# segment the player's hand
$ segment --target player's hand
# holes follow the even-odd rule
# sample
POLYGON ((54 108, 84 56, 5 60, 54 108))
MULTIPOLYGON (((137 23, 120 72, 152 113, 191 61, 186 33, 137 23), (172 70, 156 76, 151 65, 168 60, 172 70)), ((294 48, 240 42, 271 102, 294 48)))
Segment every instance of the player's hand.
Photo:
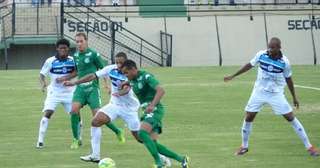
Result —
POLYGON ((227 76, 225 77, 224 78, 224 82, 228 82, 232 80, 234 77, 232 76, 227 76))
POLYGON ((154 111, 155 107, 155 106, 151 104, 149 105, 148 106, 145 111, 146 113, 150 113, 154 111))
POLYGON ((294 97, 293 104, 296 109, 299 109, 299 101, 295 98, 294 97))
POLYGON ((65 86, 74 86, 76 84, 74 82, 68 81, 64 81, 63 84, 65 86))
POLYGON ((58 77, 57 79, 56 77, 56 82, 59 83, 61 83, 67 80, 65 77, 58 77))

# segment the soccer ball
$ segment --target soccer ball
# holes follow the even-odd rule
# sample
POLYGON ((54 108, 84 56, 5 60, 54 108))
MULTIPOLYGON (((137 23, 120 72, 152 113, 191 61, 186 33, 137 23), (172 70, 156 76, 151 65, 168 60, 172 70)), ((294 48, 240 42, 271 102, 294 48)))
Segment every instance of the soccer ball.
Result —
POLYGON ((100 161, 98 165, 99 168, 116 168, 116 165, 113 159, 109 158, 105 158, 101 160, 100 161))

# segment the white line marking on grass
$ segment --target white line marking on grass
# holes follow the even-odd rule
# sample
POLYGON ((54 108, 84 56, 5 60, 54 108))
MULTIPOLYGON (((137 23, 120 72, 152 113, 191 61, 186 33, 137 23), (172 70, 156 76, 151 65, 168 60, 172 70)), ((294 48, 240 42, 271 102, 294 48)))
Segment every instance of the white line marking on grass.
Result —
POLYGON ((320 88, 307 86, 297 85, 295 85, 295 87, 300 88, 308 89, 320 91, 320 88))

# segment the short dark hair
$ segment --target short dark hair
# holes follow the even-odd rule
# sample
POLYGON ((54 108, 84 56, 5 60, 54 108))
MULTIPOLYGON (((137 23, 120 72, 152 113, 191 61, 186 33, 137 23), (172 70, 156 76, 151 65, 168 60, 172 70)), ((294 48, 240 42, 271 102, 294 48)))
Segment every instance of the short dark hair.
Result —
POLYGON ((65 39, 59 39, 56 43, 56 47, 59 47, 59 45, 65 45, 69 48, 70 47, 70 43, 69 40, 65 39))
POLYGON ((275 41, 280 44, 281 44, 281 42, 280 38, 276 37, 272 37, 270 40, 271 43, 271 41, 275 41))
POLYGON ((122 52, 118 52, 120 53, 117 53, 115 57, 117 58, 121 57, 125 59, 126 60, 127 60, 127 56, 126 53, 122 52))
POLYGON ((76 38, 77 37, 81 36, 84 37, 84 38, 87 42, 87 35, 83 32, 79 32, 76 34, 76 38))
POLYGON ((132 60, 127 60, 123 63, 122 68, 132 69, 135 68, 137 69, 137 67, 136 63, 132 60))

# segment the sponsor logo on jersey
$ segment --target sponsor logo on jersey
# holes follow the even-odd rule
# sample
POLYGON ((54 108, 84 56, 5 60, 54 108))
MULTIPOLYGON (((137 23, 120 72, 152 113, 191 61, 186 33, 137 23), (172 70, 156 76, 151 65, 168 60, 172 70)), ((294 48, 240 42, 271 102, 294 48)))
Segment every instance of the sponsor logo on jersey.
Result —
POLYGON ((86 63, 90 63, 90 58, 85 58, 84 62, 86 63))
POLYGON ((273 69, 274 69, 272 65, 270 65, 267 67, 268 71, 273 71, 273 69))
POLYGON ((92 54, 92 52, 88 52, 90 53, 85 54, 85 56, 91 56, 92 54))

